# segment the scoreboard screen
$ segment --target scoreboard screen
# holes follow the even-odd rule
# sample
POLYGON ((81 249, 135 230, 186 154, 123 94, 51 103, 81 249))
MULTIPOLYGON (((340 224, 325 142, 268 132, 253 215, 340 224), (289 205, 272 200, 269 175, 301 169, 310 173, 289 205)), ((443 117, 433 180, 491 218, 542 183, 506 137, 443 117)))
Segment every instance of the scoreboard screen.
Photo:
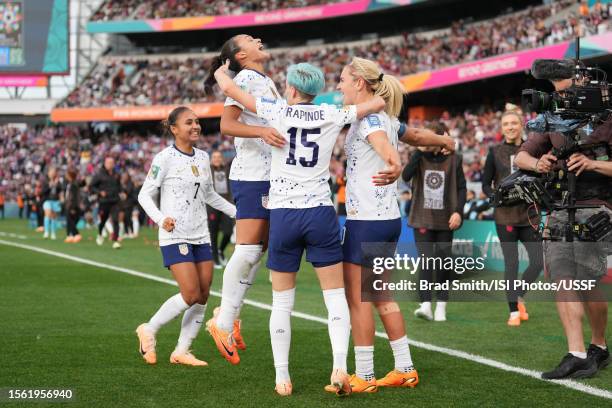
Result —
POLYGON ((67 74, 69 70, 69 47, 68 0, 0 0, 0 73, 23 74, 67 74))

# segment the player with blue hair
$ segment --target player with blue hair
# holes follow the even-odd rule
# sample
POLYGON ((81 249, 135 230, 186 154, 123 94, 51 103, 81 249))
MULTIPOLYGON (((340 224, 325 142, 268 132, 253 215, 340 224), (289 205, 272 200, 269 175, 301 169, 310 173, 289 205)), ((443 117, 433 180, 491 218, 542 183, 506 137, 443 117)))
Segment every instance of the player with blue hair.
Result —
POLYGON ((340 108, 329 104, 313 105, 312 100, 325 86, 323 72, 312 64, 303 63, 290 66, 287 72, 285 99, 256 98, 244 91, 227 75, 229 60, 215 72, 215 77, 224 94, 239 102, 248 110, 263 118, 285 138, 286 142, 282 147, 273 147, 270 178, 270 225, 268 267, 271 271, 273 295, 270 332, 276 375, 276 392, 283 396, 291 395, 293 386, 289 374, 289 353, 291 337, 290 316, 294 306, 296 277, 304 250, 306 250, 306 260, 312 264, 318 276, 328 314, 328 326, 333 356, 331 385, 338 396, 352 393, 346 364, 350 333, 350 314, 345 294, 342 264, 343 257, 339 234, 339 227, 328 184, 330 160, 337 137, 344 126, 384 108, 384 100, 378 96, 363 103, 340 108))

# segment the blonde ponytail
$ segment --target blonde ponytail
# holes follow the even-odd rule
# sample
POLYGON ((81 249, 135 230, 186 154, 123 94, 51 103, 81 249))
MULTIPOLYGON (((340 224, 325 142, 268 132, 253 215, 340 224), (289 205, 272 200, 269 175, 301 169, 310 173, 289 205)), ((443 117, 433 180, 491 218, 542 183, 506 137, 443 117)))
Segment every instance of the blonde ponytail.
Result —
POLYGON ((403 95, 405 91, 400 81, 394 76, 382 73, 378 65, 372 61, 355 56, 349 65, 353 76, 363 78, 367 85, 375 95, 383 98, 386 102, 385 111, 390 117, 398 117, 400 113, 403 101, 403 95))

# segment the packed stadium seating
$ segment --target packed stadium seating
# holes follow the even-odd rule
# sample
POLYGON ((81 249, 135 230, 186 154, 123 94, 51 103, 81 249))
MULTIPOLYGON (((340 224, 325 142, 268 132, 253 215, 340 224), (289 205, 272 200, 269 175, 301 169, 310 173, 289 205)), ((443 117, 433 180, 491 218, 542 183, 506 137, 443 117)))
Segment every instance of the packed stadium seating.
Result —
MULTIPOLYGON (((105 156, 110 155, 116 158, 117 166, 123 171, 129 172, 135 182, 141 183, 154 155, 172 142, 158 134, 143 134, 133 131, 118 133, 107 132, 95 137, 96 143, 92 142, 87 131, 75 126, 30 127, 23 129, 6 126, 0 126, 0 187, 10 200, 27 185, 34 186, 44 175, 49 167, 57 167, 62 175, 69 167, 78 169, 80 177, 87 181, 100 166, 105 156)), ((464 159, 464 171, 469 181, 479 181, 487 146, 492 142, 499 142, 501 138, 499 123, 500 112, 487 110, 477 114, 466 111, 458 115, 452 115, 445 111, 441 119, 451 130, 451 135, 459 141, 464 159)), ((200 139, 199 147, 209 152, 220 149, 226 157, 231 158, 234 153, 233 143, 229 137, 222 137, 218 134, 208 134, 200 139)), ((334 176, 344 176, 344 138, 342 134, 337 141, 331 165, 331 171, 334 176)), ((400 151, 404 164, 408 159, 410 149, 402 145, 400 151)), ((411 121, 411 126, 426 126, 427 122, 411 121)))
POLYGON ((212 15, 235 15, 249 12, 272 11, 282 9, 304 7, 325 3, 326 4, 340 2, 341 0, 324 1, 320 0, 272 0, 256 1, 234 0, 230 1, 224 0, 149 0, 145 1, 125 0, 106 0, 92 16, 92 21, 103 21, 127 19, 152 19, 212 15))
MULTIPOLYGON (((568 18, 555 19, 555 15, 568 6, 576 3, 572 0, 564 0, 469 25, 462 21, 455 22, 449 29, 435 32, 415 34, 404 33, 400 35, 375 40, 284 49, 272 49, 273 58, 268 62, 267 71, 279 86, 284 86, 286 66, 294 63, 307 61, 321 67, 326 75, 327 92, 333 90, 338 82, 341 69, 354 56, 359 56, 377 61, 386 72, 395 75, 405 75, 464 62, 473 61, 500 54, 552 44, 574 37, 579 27, 585 35, 604 32, 610 30, 610 17, 607 6, 602 9, 593 8, 585 13, 570 13, 568 18)), ((116 106, 209 102, 221 99, 220 95, 205 95, 203 83, 212 53, 196 56, 192 54, 148 57, 108 57, 100 61, 89 77, 60 104, 65 107, 116 106)))

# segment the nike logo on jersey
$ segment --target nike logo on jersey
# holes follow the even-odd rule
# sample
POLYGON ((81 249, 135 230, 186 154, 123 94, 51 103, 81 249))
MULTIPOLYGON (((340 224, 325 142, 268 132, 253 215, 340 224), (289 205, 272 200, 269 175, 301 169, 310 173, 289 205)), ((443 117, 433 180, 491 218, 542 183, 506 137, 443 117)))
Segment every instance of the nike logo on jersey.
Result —
POLYGON ((251 283, 250 283, 247 281, 240 280, 239 283, 245 285, 251 286, 253 284, 251 283))

